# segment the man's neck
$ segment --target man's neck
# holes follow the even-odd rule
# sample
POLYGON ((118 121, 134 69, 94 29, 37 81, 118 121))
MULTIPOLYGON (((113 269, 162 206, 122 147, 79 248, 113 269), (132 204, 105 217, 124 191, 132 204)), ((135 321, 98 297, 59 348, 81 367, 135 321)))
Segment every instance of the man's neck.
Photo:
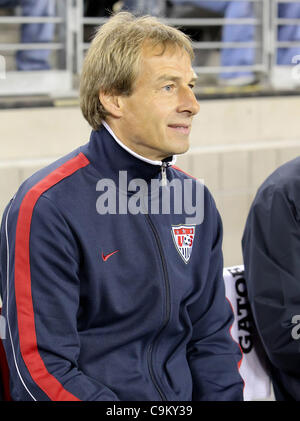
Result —
MULTIPOLYGON (((103 126, 105 127, 119 145, 129 153, 139 159, 145 162, 155 165, 163 165, 163 164, 162 160, 156 160, 150 159, 139 154, 134 151, 122 142, 116 135, 108 123, 104 121, 102 121, 103 126)), ((174 165, 176 161, 176 156, 173 156, 171 160, 169 165, 174 165)))

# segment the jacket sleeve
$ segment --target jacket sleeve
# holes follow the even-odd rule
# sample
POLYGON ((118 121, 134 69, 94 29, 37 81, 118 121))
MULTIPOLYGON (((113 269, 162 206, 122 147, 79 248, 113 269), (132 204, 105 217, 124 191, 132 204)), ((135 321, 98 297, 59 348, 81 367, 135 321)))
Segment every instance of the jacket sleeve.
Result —
POLYGON ((213 234, 205 284, 202 293, 190 308, 190 316, 193 323, 193 336, 189 344, 187 353, 193 381, 193 401, 243 401, 243 381, 238 371, 242 358, 242 353, 239 346, 233 339, 230 333, 231 326, 233 322, 233 312, 230 304, 225 295, 225 286, 223 278, 222 233, 222 225, 221 220, 212 198, 208 198, 211 204, 210 209, 206 209, 206 214, 210 215, 211 230, 213 234))
POLYGON ((299 326, 297 330, 300 319, 300 267, 299 263, 300 249, 300 218, 299 211, 291 197, 284 189, 272 184, 259 191, 250 210, 245 228, 242 242, 245 271, 249 300, 257 329, 260 335, 267 354, 272 364, 278 371, 285 388, 294 399, 300 400, 300 357, 299 326))
POLYGON ((28 215, 27 208, 12 210, 8 218, 8 236, 10 261, 8 287, 5 296, 11 298, 4 303, 11 332, 11 349, 6 341, 6 350, 11 368, 15 365, 17 370, 11 377, 13 400, 41 400, 70 401, 75 400, 114 401, 119 400, 114 392, 107 387, 81 371, 78 361, 80 352, 80 338, 77 329, 77 316, 80 304, 80 282, 79 273, 80 251, 75 235, 57 207, 47 197, 41 196, 35 205, 32 216, 28 215), (25 217, 20 219, 21 212, 25 217), (31 218, 30 224, 26 218, 31 218))

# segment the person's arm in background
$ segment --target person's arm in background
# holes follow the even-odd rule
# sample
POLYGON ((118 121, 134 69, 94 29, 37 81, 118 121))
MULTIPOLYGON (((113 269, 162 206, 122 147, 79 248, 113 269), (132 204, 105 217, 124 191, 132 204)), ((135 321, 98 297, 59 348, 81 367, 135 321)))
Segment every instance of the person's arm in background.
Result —
MULTIPOLYGON (((267 354, 283 389, 280 394, 290 394, 289 399, 300 400, 300 343, 292 337, 292 331, 294 326, 292 322, 294 316, 300 314, 300 214, 289 193, 283 188, 279 188, 276 181, 259 191, 250 210, 245 229, 242 242, 245 268, 245 278, 247 283, 248 295, 255 323, 267 354)), ((276 396, 276 384, 274 390, 276 396)))

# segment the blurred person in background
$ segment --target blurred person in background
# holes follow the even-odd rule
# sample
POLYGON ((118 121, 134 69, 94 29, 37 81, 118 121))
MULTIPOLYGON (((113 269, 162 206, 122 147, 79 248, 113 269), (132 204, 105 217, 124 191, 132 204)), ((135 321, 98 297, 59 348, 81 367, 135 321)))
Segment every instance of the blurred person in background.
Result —
MULTIPOLYGON (((249 1, 216 1, 212 0, 208 1, 196 0, 172 0, 172 4, 194 4, 208 10, 223 14, 225 18, 229 19, 248 18, 254 18, 262 14, 262 1, 260 5, 249 1)), ((224 48, 221 52, 221 66, 251 66, 255 64, 256 60, 256 52, 254 48, 224 48)), ((236 25, 228 25, 224 24, 222 31, 222 42, 250 42, 255 41, 256 35, 256 27, 250 24, 236 25)), ((220 74, 220 82, 224 84, 235 85, 246 85, 257 81, 257 77, 253 71, 244 72, 241 70, 237 72, 224 72, 220 74)), ((300 25, 279 25, 277 37, 278 41, 283 41, 300 42, 300 25)), ((300 47, 287 47, 285 48, 278 48, 276 63, 279 66, 291 66, 293 63, 293 58, 300 54, 300 47)), ((299 2, 281 3, 278 4, 278 17, 289 19, 300 19, 300 0, 299 2)), ((289 69, 285 71, 278 72, 278 76, 284 78, 291 78, 291 73, 289 69)), ((280 80, 274 80, 274 83, 280 83, 280 80)))
MULTIPOLYGON (((0 0, 0 7, 12 7, 21 6, 22 10, 22 15, 28 17, 51 17, 55 16, 55 0, 0 0)), ((21 50, 16 53, 16 64, 17 70, 27 71, 36 70, 49 70, 50 68, 49 60, 51 51, 44 49, 42 50, 21 50)), ((51 42, 54 36, 55 24, 53 23, 30 23, 21 25, 21 43, 42 43, 51 42)))
POLYGON ((166 17, 167 13, 167 0, 123 0, 122 5, 123 10, 126 10, 139 15, 150 15, 158 17, 166 17))
MULTIPOLYGON (((255 18, 262 10, 262 6, 249 1, 218 1, 212 0, 208 1, 196 0, 171 0, 167 1, 161 0, 124 0, 123 3, 125 9, 136 12, 140 14, 152 14, 156 16, 169 17, 170 11, 178 6, 186 5, 195 6, 193 17, 197 17, 197 7, 222 14, 225 18, 230 19, 255 18)), ((255 65, 257 59, 256 54, 256 49, 251 47, 241 48, 223 48, 221 51, 221 66, 251 66, 255 65)), ((256 35, 256 27, 250 24, 234 25, 225 24, 222 29, 222 42, 251 42, 255 41, 256 35)), ((257 76, 254 71, 245 71, 241 70, 232 72, 221 72, 219 79, 220 83, 226 85, 245 85, 252 84, 258 81, 257 76)), ((300 41, 300 25, 280 25, 278 29, 278 41, 300 41)), ((294 57, 300 54, 300 47, 278 48, 276 64, 280 66, 290 66, 294 57)), ((278 6, 278 18, 300 18, 300 2, 296 3, 280 3, 278 6)), ((277 73, 285 78, 290 76, 290 70, 277 73)), ((173 10, 173 17, 181 17, 176 14, 176 10, 173 10)))
MULTIPOLYGON (((300 46, 295 47, 291 46, 290 47, 280 48, 277 49, 277 55, 276 62, 278 66, 275 70, 273 77, 273 85, 278 88, 283 87, 298 87, 300 84, 299 78, 294 78, 291 72, 290 68, 286 68, 286 66, 290 66, 299 63, 300 59, 300 46)), ((296 42, 300 43, 300 24, 296 25, 292 25, 280 25, 278 28, 278 41, 296 42)), ((278 17, 288 19, 300 19, 300 0, 296 3, 280 3, 278 6, 278 17)))
POLYGON ((271 375, 276 401, 300 401, 300 266, 299 262, 300 258, 300 157, 297 158, 284 164, 274 171, 260 186, 254 199, 247 219, 242 240, 242 245, 248 297, 257 330, 262 341, 263 346, 270 361, 271 375))
MULTIPOLYGON (((186 4, 192 4, 207 10, 222 14, 226 19, 245 18, 253 18, 254 16, 253 4, 251 2, 221 1, 182 0, 172 0, 173 5, 186 4)), ((221 66, 252 66, 255 62, 255 48, 223 48, 221 51, 221 66)), ((222 42, 250 42, 254 40, 255 30, 253 25, 224 25, 222 29, 222 42)), ((240 71, 228 72, 222 72, 219 76, 219 80, 221 84, 238 85, 247 85, 255 82, 256 78, 253 72, 249 71, 244 71, 241 69, 240 71)))
MULTIPOLYGON (((223 14, 227 18, 245 18, 254 17, 252 3, 246 2, 203 1, 197 0, 172 0, 168 1, 162 0, 123 0, 124 9, 141 14, 152 14, 156 16, 165 17, 170 13, 175 17, 180 17, 176 10, 176 6, 181 6, 186 5, 195 6, 193 17, 199 17, 199 8, 206 9, 214 12, 223 14)), ((221 62, 222 66, 233 66, 250 65, 254 63, 255 59, 255 50, 252 48, 224 48, 221 53, 221 62)), ((249 42, 253 40, 254 36, 254 27, 251 25, 224 25, 222 38, 224 42, 249 42)), ((220 76, 221 81, 236 84, 246 84, 254 82, 255 78, 252 72, 238 71, 240 72, 223 72, 220 76)))
MULTIPOLYGON (((296 25, 280 25, 278 29, 278 41, 291 41, 300 42, 300 24, 296 25)), ((278 9, 278 17, 288 19, 300 19, 300 0, 296 3, 283 3, 279 4, 278 9)), ((277 65, 291 65, 293 57, 300 54, 300 47, 294 47, 290 46, 292 47, 280 48, 278 49, 277 58, 277 65)))

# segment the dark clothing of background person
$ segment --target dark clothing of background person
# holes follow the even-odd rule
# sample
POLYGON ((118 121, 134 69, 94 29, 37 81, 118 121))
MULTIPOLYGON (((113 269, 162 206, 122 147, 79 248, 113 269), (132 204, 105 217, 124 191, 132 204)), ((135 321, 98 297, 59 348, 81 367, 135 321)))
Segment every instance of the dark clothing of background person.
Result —
POLYGON ((300 400, 300 344, 297 325, 300 319, 300 266, 299 262, 300 250, 300 156, 280 167, 269 176, 259 188, 250 210, 247 220, 242 241, 245 270, 245 278, 247 283, 248 295, 256 326, 271 364, 272 380, 276 399, 280 401, 291 400, 300 400))

